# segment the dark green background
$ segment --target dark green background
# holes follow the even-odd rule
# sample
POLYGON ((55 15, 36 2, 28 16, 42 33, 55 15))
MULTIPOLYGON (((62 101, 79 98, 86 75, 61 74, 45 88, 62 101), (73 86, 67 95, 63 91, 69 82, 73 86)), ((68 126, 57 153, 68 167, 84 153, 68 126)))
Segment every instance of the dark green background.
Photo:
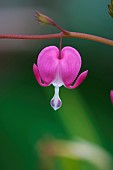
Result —
MULTIPOLYGON (((61 108, 56 112, 51 108, 49 104, 54 92, 52 86, 45 88, 38 85, 33 74, 32 66, 42 48, 49 45, 54 45, 59 46, 59 40, 51 39, 53 40, 0 40, 0 170, 33 170, 40 169, 40 155, 36 150, 36 145, 38 141, 42 139, 47 135, 57 139, 75 140, 79 137, 88 141, 99 144, 100 146, 104 148, 113 156, 113 107, 110 101, 109 93, 112 88, 113 90, 113 47, 106 45, 90 41, 79 39, 71 39, 65 38, 63 41, 63 46, 69 45, 75 47, 81 54, 83 62, 81 71, 88 69, 89 71, 87 78, 81 86, 76 89, 71 90, 61 87, 60 94, 63 104, 61 108)), ((66 29, 73 31, 83 32, 104 37, 106 38, 113 39, 113 19, 109 16, 107 6, 110 1, 74 0, 59 0, 55 1, 51 0, 44 1, 38 0, 28 1, 6 0, 4 1, 0 1, 0 33, 34 34, 55 33, 59 31, 49 26, 45 26, 39 25, 37 21, 34 20, 34 14, 36 10, 38 10, 53 18, 57 23, 66 29), (21 9, 22 9, 24 16, 21 16, 21 9), (17 22, 21 29, 18 29, 17 22), (18 11, 18 18, 16 11, 18 11)), ((67 170, 75 169, 78 165, 78 169, 83 170, 90 168, 90 164, 86 164, 85 162, 76 161, 74 163, 70 161, 67 170)), ((60 158, 57 158, 55 164, 56 169, 66 169, 67 165, 65 159, 62 167, 60 158)))

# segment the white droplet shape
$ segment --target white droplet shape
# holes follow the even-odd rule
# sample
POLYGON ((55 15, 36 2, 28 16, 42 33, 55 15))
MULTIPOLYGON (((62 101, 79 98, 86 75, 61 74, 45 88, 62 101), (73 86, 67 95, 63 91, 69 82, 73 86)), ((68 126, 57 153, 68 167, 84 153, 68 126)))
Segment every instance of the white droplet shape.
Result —
POLYGON ((54 96, 51 100, 50 104, 53 109, 56 110, 57 110, 61 107, 62 103, 62 102, 59 96, 59 87, 57 86, 55 86, 55 92, 54 96))

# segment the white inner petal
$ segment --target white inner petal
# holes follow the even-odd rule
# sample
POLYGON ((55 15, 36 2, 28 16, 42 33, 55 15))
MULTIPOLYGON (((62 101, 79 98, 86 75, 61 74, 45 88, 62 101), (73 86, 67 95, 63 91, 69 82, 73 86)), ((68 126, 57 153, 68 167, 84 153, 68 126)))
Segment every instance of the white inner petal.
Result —
POLYGON ((52 83, 54 87, 55 86, 56 88, 56 86, 60 87, 65 84, 63 82, 62 80, 59 75, 60 74, 57 74, 55 79, 52 83))
POLYGON ((62 80, 59 75, 60 74, 57 74, 55 80, 50 84, 54 84, 53 85, 55 89, 55 93, 53 98, 52 98, 50 103, 53 109, 56 110, 60 108, 62 104, 62 102, 59 96, 59 87, 60 87, 65 84, 63 82, 62 80))
POLYGON ((50 103, 53 109, 56 110, 60 108, 62 104, 62 102, 59 96, 59 86, 56 86, 55 89, 55 93, 53 98, 52 98, 50 103))
POLYGON ((57 106, 59 95, 59 87, 58 86, 56 87, 55 88, 54 101, 55 106, 57 106))

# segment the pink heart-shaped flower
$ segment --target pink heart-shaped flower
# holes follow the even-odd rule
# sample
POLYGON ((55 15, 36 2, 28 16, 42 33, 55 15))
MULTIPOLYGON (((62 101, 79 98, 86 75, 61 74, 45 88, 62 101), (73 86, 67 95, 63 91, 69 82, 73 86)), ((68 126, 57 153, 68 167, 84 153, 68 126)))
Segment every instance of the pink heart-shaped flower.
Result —
POLYGON ((65 47, 60 51, 59 50, 56 46, 51 46, 44 48, 39 54, 37 61, 37 66, 35 63, 33 66, 33 71, 36 78, 36 79, 41 86, 48 86, 52 83, 55 87, 55 94, 51 101, 51 106, 56 110, 60 107, 62 103, 59 97, 59 87, 63 85, 67 88, 68 88, 72 89, 77 87, 83 82, 86 77, 88 73, 88 70, 84 71, 78 77, 79 70, 80 72, 81 64, 82 64, 81 57, 78 51, 75 49, 69 46, 65 47), (73 83, 74 81, 74 85, 72 85, 73 83), (76 82, 75 80, 76 78, 76 82))

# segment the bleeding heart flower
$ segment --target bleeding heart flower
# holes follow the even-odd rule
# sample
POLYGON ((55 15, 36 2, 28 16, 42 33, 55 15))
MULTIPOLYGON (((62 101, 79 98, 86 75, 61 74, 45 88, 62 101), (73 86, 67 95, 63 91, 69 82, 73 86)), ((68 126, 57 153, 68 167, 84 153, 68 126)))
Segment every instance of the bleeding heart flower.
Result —
POLYGON ((113 90, 111 90, 110 93, 110 98, 113 105, 113 90))
POLYGON ((63 84, 66 88, 72 89, 78 87, 83 81, 86 77, 88 72, 88 70, 85 71, 80 74, 77 79, 76 78, 80 70, 82 62, 81 59, 81 57, 77 50, 69 46, 65 47, 60 51, 59 50, 56 46, 48 46, 50 47, 45 47, 40 53, 37 60, 37 66, 35 63, 33 66, 33 71, 37 81, 41 86, 48 86, 52 84, 55 88, 55 93, 53 98, 52 98, 50 103, 54 110, 56 110, 60 108, 62 104, 61 100, 59 96, 59 86, 60 88, 63 84), (73 85, 72 86, 73 81, 74 83, 73 85), (74 81, 76 79, 75 83, 74 81))

